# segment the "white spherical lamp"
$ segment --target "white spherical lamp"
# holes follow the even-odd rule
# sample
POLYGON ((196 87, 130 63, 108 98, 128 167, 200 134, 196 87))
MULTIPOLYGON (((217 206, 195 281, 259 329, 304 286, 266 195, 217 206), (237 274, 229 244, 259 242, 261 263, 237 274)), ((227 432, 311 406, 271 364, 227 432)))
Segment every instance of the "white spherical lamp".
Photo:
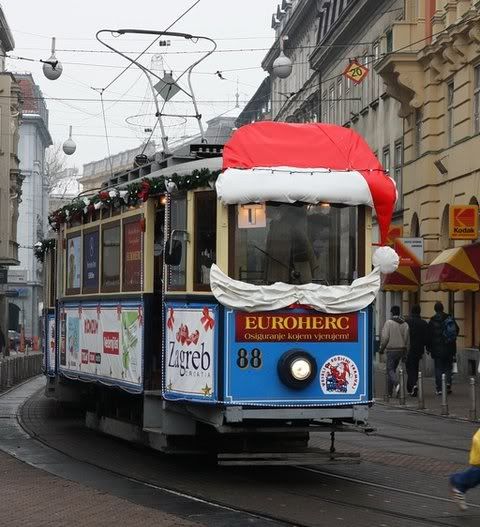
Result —
POLYGON ((277 77, 283 79, 287 78, 291 73, 293 68, 293 64, 291 60, 282 52, 281 52, 279 56, 274 60, 272 67, 273 74, 277 77))
POLYGON ((56 57, 55 52, 55 38, 52 38, 52 51, 51 55, 47 61, 43 61, 43 72, 46 78, 50 80, 56 80, 62 75, 63 67, 56 57))
POLYGON ((64 142, 62 147, 63 151, 66 155, 71 155, 75 153, 76 149, 76 143, 73 141, 72 136, 72 128, 70 125, 70 131, 69 138, 64 142))

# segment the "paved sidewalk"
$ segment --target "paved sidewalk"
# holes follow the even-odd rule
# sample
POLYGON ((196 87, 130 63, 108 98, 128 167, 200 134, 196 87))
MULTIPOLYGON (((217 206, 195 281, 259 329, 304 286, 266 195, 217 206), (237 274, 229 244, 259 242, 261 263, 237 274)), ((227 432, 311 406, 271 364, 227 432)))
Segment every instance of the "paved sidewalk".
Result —
MULTIPOLYGON (((374 390, 376 402, 380 404, 384 403, 389 406, 406 408, 410 410, 415 410, 434 415, 442 415, 442 397, 436 395, 435 390, 434 378, 430 377, 424 378, 425 410, 418 410, 418 398, 411 397, 406 391, 405 406, 400 405, 399 399, 395 397, 391 398, 386 402, 384 397, 385 393, 385 363, 375 363, 375 371, 374 390)), ((448 417, 463 419, 470 419, 470 410, 472 406, 470 391, 469 379, 461 378, 457 375, 453 375, 452 394, 448 394, 448 417)), ((476 395, 477 413, 477 421, 480 421, 480 381, 477 377, 476 395)))
POLYGON ((153 509, 134 504, 128 501, 49 474, 15 459, 7 454, 0 452, 0 479, 2 483, 2 498, 0 502, 0 524, 11 527, 63 527, 71 525, 77 527, 113 527, 138 527, 139 525, 157 527, 194 527, 198 524, 179 519, 172 515, 153 509))

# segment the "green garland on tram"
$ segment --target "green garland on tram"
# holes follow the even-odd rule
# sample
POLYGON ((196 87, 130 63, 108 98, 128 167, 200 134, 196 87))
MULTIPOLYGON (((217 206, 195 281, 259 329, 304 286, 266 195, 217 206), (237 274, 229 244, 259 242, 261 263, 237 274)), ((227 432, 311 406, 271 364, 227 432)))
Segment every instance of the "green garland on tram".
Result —
POLYGON ((181 175, 174 173, 167 178, 163 177, 153 178, 144 178, 140 181, 109 190, 101 191, 92 196, 77 197, 70 203, 51 213, 48 218, 50 226, 54 231, 58 231, 62 224, 81 219, 95 210, 107 207, 118 208, 123 205, 130 206, 135 206, 141 201, 146 202, 149 197, 169 192, 191 190, 203 187, 212 186, 220 173, 219 169, 215 171, 205 169, 195 170, 189 175, 181 175))

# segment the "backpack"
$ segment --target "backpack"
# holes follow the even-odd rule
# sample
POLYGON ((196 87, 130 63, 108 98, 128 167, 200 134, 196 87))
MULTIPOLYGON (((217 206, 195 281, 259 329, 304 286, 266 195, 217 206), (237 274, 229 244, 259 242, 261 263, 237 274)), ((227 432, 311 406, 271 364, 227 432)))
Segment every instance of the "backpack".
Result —
POLYGON ((449 344, 455 342, 457 337, 457 327, 455 322, 452 316, 448 315, 442 323, 442 333, 445 343, 449 344))

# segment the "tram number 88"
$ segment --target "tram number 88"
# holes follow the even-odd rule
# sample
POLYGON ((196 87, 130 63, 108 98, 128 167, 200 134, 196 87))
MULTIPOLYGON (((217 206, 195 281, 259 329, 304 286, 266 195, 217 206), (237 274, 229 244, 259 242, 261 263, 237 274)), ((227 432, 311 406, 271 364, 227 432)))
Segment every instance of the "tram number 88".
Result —
POLYGON ((250 354, 246 349, 242 348, 238 350, 237 359, 237 366, 242 369, 248 368, 249 366, 255 369, 261 368, 262 364, 262 352, 258 348, 254 348, 250 354))

